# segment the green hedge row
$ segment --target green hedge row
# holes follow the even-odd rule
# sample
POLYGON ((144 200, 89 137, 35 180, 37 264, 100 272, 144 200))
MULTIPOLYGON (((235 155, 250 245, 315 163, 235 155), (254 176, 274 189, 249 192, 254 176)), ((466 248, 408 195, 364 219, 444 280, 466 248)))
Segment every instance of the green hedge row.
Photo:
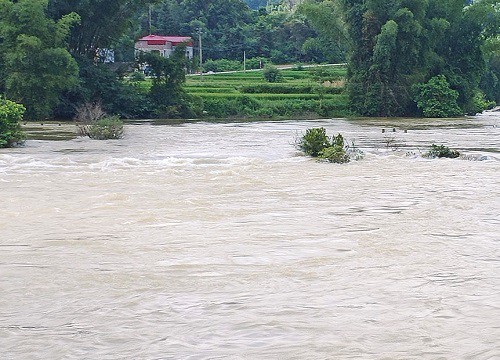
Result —
MULTIPOLYGON (((262 71, 249 71, 245 72, 241 72, 233 73, 223 73, 217 74, 203 75, 203 79, 204 78, 211 81, 232 80, 236 80, 240 81, 246 79, 262 79, 263 75, 262 71)), ((280 70, 285 80, 303 79, 307 79, 311 77, 309 73, 304 71, 280 70)))
POLYGON ((202 81, 196 82, 191 79, 188 80, 183 86, 183 87, 188 88, 226 88, 230 89, 234 88, 234 84, 225 85, 224 83, 218 82, 208 82, 202 81))
POLYGON ((230 99, 244 97, 248 97, 256 99, 280 100, 307 99, 313 99, 317 100, 324 99, 330 99, 335 98, 343 95, 329 94, 319 94, 299 93, 285 94, 279 93, 275 94, 269 93, 246 94, 232 93, 198 93, 195 95, 204 98, 225 98, 230 99))
POLYGON ((344 89, 335 87, 326 87, 315 85, 289 84, 261 84, 249 85, 241 87, 240 90, 242 93, 255 94, 262 94, 266 93, 273 94, 316 94, 320 93, 327 94, 341 94, 344 89))
MULTIPOLYGON (((228 73, 224 73, 208 75, 203 75, 201 79, 203 79, 210 81, 233 80, 237 80, 241 81, 243 79, 259 79, 263 78, 262 72, 260 71, 253 71, 251 72, 244 72, 228 73)), ((197 79, 200 79, 198 76, 197 79)))
POLYGON ((185 87, 185 90, 189 93, 197 94, 197 95, 205 93, 213 93, 211 94, 218 93, 223 93, 228 94, 237 93, 237 91, 234 87, 232 88, 226 88, 206 87, 185 87))

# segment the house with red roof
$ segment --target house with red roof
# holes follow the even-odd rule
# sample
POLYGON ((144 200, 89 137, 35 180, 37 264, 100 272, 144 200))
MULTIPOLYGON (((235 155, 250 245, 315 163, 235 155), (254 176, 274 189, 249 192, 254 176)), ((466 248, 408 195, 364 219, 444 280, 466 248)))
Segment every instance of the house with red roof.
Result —
POLYGON ((193 40, 191 37, 179 36, 168 36, 152 35, 148 35, 137 40, 135 44, 135 51, 136 55, 141 52, 158 52, 162 56, 167 58, 170 57, 175 50, 177 46, 181 45, 185 45, 186 58, 193 59, 193 40))

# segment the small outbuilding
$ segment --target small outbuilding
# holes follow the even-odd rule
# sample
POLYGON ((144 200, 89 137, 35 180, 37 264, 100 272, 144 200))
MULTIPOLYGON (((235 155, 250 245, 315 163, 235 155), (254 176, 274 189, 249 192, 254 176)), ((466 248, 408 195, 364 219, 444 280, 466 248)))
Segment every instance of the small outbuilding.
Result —
POLYGON ((170 36, 152 35, 148 35, 137 40, 135 44, 135 52, 136 56, 141 52, 158 52, 162 57, 168 58, 172 55, 178 45, 185 45, 186 58, 193 59, 193 40, 191 37, 179 36, 170 36))

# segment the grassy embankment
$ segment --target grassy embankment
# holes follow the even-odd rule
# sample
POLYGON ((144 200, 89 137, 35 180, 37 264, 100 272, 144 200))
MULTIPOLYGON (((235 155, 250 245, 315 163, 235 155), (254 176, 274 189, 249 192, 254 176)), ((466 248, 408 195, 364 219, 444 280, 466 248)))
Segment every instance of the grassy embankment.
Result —
MULTIPOLYGON (((202 105, 204 118, 217 118, 239 117, 248 118, 278 118, 299 117, 303 118, 322 117, 340 117, 348 115, 347 97, 344 93, 344 89, 346 70, 344 66, 320 66, 322 67, 300 68, 280 70, 283 78, 280 82, 270 83, 264 79, 262 71, 254 71, 198 75, 194 76, 188 76, 184 87, 187 93, 196 97, 202 105)), ((142 86, 148 86, 145 82, 142 86)))

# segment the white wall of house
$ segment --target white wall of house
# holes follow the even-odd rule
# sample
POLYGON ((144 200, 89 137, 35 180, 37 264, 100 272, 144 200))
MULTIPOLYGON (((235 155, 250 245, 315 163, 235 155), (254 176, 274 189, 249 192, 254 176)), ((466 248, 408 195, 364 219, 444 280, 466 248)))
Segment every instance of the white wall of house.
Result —
MULTIPOLYGON (((135 53, 137 57, 140 52, 150 52, 157 51, 164 57, 168 58, 172 55, 175 50, 175 46, 172 46, 172 43, 168 42, 164 45, 148 45, 147 41, 137 41, 135 44, 135 53)), ((192 60, 193 56, 193 46, 186 46, 186 57, 192 60)))

